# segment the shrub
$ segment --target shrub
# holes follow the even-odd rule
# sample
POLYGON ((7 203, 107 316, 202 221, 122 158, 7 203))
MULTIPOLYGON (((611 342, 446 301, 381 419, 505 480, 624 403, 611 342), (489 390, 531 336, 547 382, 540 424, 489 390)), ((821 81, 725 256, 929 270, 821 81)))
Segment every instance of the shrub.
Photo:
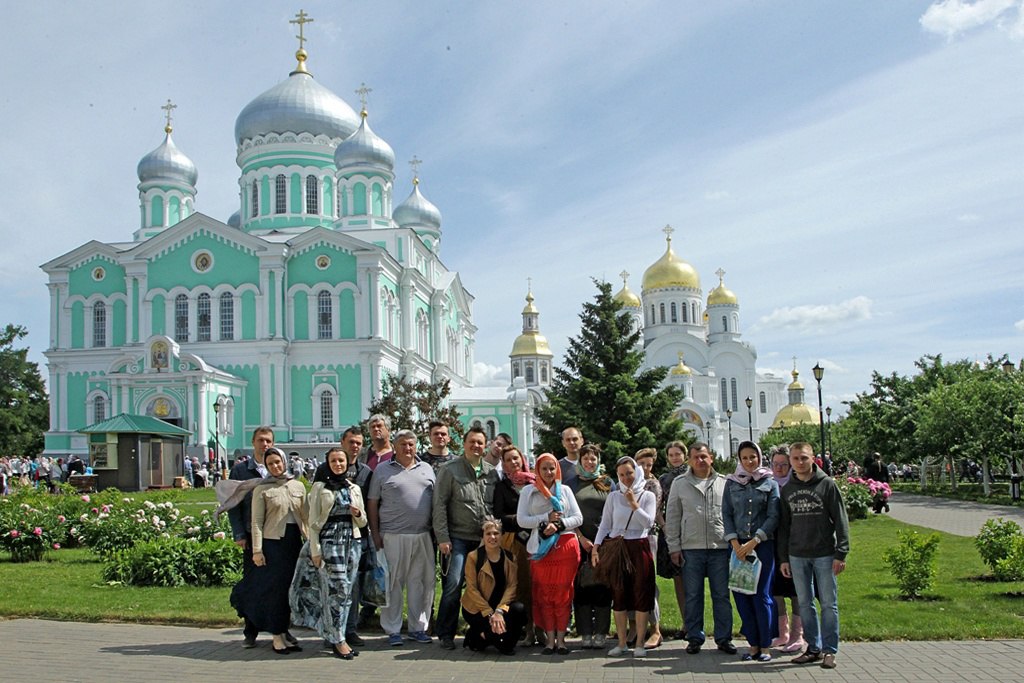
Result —
POLYGON ((1019 524, 1011 520, 1000 518, 986 520, 979 533, 975 538, 975 544, 984 562, 995 572, 999 561, 1007 558, 1011 553, 1015 539, 1021 538, 1024 534, 1019 524))
POLYGON ((899 531, 899 544, 886 550, 883 556, 898 584, 901 596, 905 599, 914 599, 920 597, 923 592, 931 587, 936 573, 935 560, 940 535, 933 533, 923 537, 916 532, 899 531))
POLYGON ((1004 557, 996 561, 995 565, 993 568, 995 577, 1001 581, 1020 581, 1024 580, 1024 535, 1019 535, 1013 537, 1010 541, 1008 554, 1004 557))
POLYGON ((185 514, 170 501, 154 503, 148 499, 137 505, 132 498, 121 498, 118 502, 101 504, 80 515, 78 532, 84 543, 102 557, 108 557, 116 551, 129 549, 139 543, 158 539, 175 537, 202 541, 224 536, 229 528, 226 515, 215 522, 208 510, 204 510, 197 516, 185 514))
POLYGON ((106 560, 103 572, 105 580, 138 586, 208 586, 227 585, 237 581, 241 572, 243 553, 240 547, 231 541, 224 539, 199 540, 182 538, 158 538, 126 549, 114 551, 106 560))
POLYGON ((847 513, 850 520, 864 519, 867 517, 869 508, 872 506, 873 498, 871 491, 867 485, 842 478, 836 480, 839 487, 845 504, 847 509, 847 513))

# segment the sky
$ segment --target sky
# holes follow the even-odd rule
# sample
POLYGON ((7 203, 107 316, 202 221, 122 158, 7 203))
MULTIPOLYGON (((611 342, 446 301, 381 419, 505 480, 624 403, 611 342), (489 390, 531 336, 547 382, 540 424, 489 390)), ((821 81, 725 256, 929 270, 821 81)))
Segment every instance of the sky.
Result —
POLYGON ((643 272, 665 252, 663 226, 672 224, 674 251, 697 269, 705 296, 717 284, 716 269, 739 298, 742 336, 757 348, 759 370, 788 374, 795 358, 807 387, 816 361, 824 367, 823 401, 837 410, 868 386, 872 372, 908 374, 922 354, 983 360, 989 353, 1021 359, 1024 346, 1024 0, 696 1, 334 1, 270 2, 185 1, 77 3, 42 0, 0 5, 2 79, 0 193, 0 322, 27 326, 30 356, 45 372, 49 299, 41 264, 91 240, 127 242, 138 225, 137 162, 161 143, 165 100, 175 102, 174 141, 199 169, 197 211, 224 221, 239 205, 233 126, 243 106, 294 69, 295 26, 287 24, 301 6, 315 21, 306 27, 308 67, 316 79, 358 109, 357 87, 368 84, 370 123, 396 152, 396 205, 411 189, 410 157, 420 157, 421 190, 443 213, 441 256, 475 297, 477 384, 508 385, 508 352, 519 331, 528 278, 557 364, 578 329, 581 304, 595 295, 594 278, 620 285, 623 269, 638 294, 643 272))

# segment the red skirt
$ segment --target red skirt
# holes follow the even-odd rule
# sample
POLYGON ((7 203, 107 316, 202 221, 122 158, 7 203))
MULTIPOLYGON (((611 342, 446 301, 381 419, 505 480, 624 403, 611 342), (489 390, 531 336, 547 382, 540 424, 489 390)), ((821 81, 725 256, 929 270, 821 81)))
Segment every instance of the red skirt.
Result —
POLYGON ((531 574, 534 622, 536 627, 545 632, 566 631, 569 623, 573 597, 573 586, 580 560, 580 552, 575 534, 566 533, 561 535, 556 544, 542 559, 531 562, 531 574))
POLYGON ((655 571, 654 558, 648 537, 640 539, 625 539, 625 545, 627 554, 632 565, 632 571, 626 575, 626 580, 619 585, 612 587, 613 605, 613 611, 632 611, 649 612, 653 610, 655 595, 655 571))

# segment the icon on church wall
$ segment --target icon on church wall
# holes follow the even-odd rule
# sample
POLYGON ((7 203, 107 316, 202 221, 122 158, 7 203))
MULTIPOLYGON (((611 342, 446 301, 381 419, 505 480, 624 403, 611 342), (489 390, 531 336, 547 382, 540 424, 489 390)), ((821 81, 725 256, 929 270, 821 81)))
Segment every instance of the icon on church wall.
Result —
POLYGON ((105 275, 105 269, 102 267, 95 267, 92 272, 92 278, 96 281, 100 281, 104 279, 105 275))
POLYGON ((158 341, 153 343, 151 350, 151 366, 155 369, 166 369, 168 366, 168 347, 166 342, 158 341))
POLYGON ((327 269, 330 265, 331 261, 329 257, 325 255, 319 255, 316 260, 316 265, 318 269, 323 270, 327 269))
POLYGON ((206 272, 212 267, 212 255, 205 251, 197 253, 193 261, 196 272, 206 272))
POLYGON ((171 410, 170 404, 168 400, 164 398, 157 398, 153 404, 153 414, 157 417, 163 418, 168 416, 170 414, 171 410))

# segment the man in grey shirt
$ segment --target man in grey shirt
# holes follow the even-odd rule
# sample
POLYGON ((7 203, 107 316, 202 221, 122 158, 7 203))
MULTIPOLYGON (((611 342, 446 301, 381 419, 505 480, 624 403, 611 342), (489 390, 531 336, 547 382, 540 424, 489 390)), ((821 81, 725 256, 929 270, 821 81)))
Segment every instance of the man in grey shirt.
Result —
POLYGON ((402 624, 403 589, 406 593, 408 617, 408 639, 428 644, 433 641, 426 632, 434 596, 435 569, 433 543, 430 535, 432 502, 435 477, 432 467, 416 458, 417 437, 410 429, 397 432, 394 441, 394 457, 378 466, 371 480, 367 509, 371 536, 376 549, 383 552, 390 570, 389 605, 381 610, 381 626, 388 635, 389 646, 402 646, 401 628, 402 624))

